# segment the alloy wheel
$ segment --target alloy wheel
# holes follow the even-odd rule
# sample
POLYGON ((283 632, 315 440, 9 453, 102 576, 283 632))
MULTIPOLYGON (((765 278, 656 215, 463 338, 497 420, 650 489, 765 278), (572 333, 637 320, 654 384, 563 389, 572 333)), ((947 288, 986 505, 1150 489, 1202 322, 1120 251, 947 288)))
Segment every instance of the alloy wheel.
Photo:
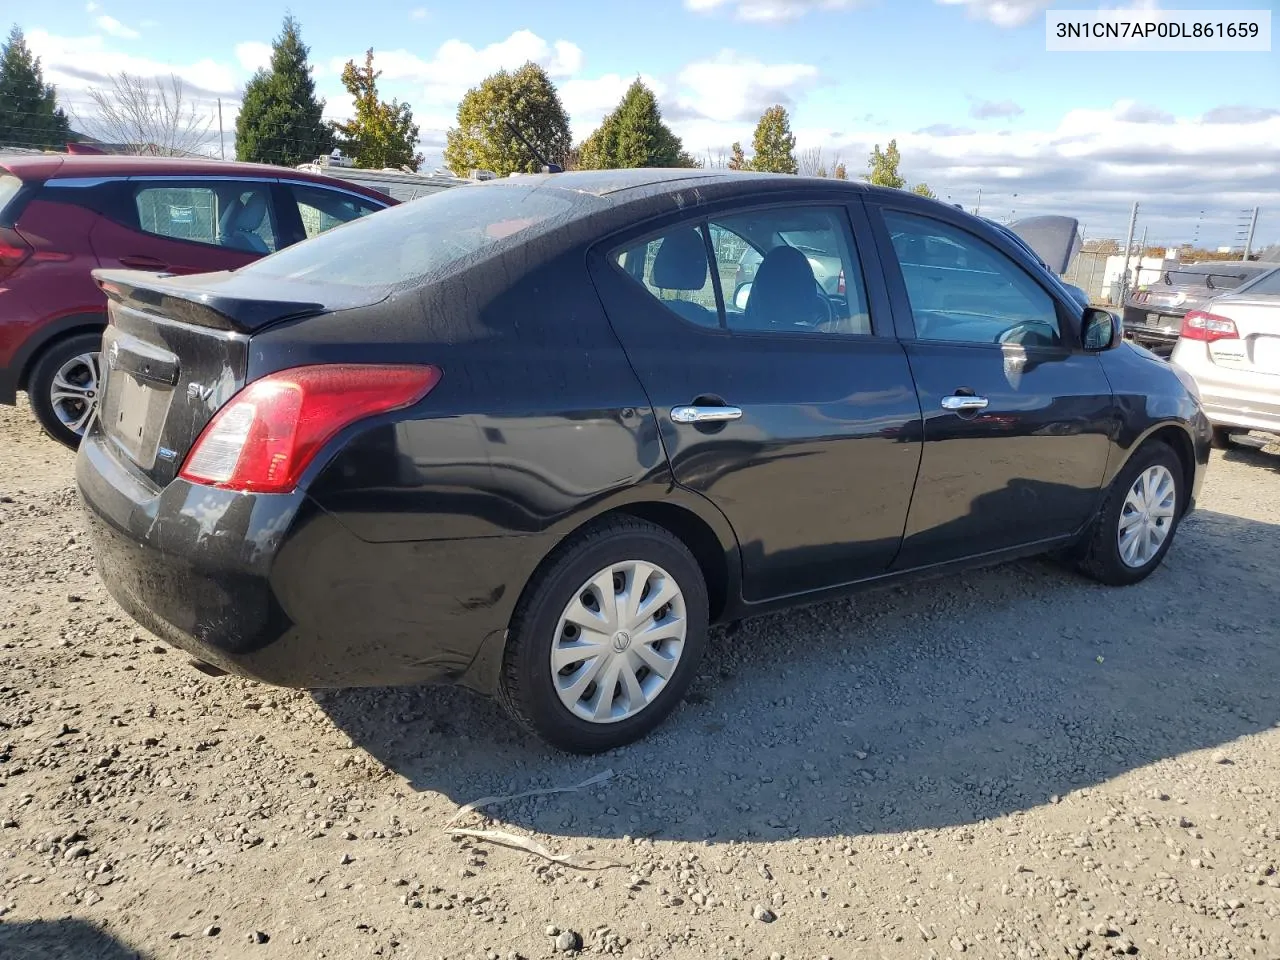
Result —
POLYGON ((98 406, 100 395, 100 355, 95 352, 81 354, 69 359, 60 366, 52 380, 50 388, 50 400, 52 408, 59 421, 76 436, 82 436, 98 406))

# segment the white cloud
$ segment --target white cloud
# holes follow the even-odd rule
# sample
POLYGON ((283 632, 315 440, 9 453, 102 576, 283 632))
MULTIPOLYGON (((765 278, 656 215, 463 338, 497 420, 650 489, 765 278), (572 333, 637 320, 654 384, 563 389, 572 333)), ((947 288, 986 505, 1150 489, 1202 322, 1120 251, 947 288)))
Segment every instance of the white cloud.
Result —
MULTIPOLYGON (((986 20, 998 26, 1007 28, 1024 26, 1050 7, 1063 7, 1064 3, 1054 0, 934 0, 939 4, 947 6, 964 6, 972 17, 986 20)), ((1102 2, 1095 5, 1098 10, 1139 14, 1159 11, 1159 0, 1121 0, 1114 3, 1102 2)), ((1074 8, 1085 9, 1095 6, 1094 2, 1076 3, 1074 8)))
POLYGON ((90 0, 86 4, 85 8, 87 12, 92 13, 96 12, 100 8, 98 3, 94 2, 94 0, 90 0))
POLYGON ((685 8, 697 12, 711 12, 728 7, 738 19, 756 22, 776 22, 796 19, 813 10, 829 10, 848 9, 858 4, 861 0, 685 0, 685 8))
POLYGON ((238 72, 227 64, 206 58, 193 62, 163 62, 110 49, 102 35, 71 37, 54 35, 40 29, 34 29, 26 33, 26 38, 34 53, 41 57, 46 80, 57 85, 60 96, 82 106, 86 99, 80 94, 89 87, 102 85, 114 74, 125 72, 145 77, 167 77, 171 74, 179 76, 190 88, 189 93, 194 96, 203 94, 226 95, 234 93, 237 87, 238 72))
MULTIPOLYGON (((606 113, 614 109, 626 91, 635 80, 637 76, 613 73, 594 78, 570 78, 557 86, 562 103, 570 116, 575 140, 582 140, 592 131, 606 113)), ((667 85, 653 76, 641 74, 640 79, 658 97, 660 109, 668 90, 667 85)))
POLYGON ((411 20, 425 20, 429 15, 429 11, 424 7, 420 7, 412 10, 409 15, 411 20))
MULTIPOLYGON (((411 98, 415 104, 420 101, 427 105, 455 104, 465 92, 499 69, 516 69, 528 60, 544 67, 552 78, 562 80, 577 74, 583 66, 583 53, 577 45, 561 39, 550 43, 529 30, 518 30, 503 40, 478 49, 463 41, 452 39, 442 44, 430 61, 404 49, 375 51, 375 68, 383 71, 383 82, 409 82, 423 85, 423 96, 411 98)), ((338 57, 330 60, 323 72, 338 75, 349 58, 338 57)))
MULTIPOLYGON (((910 182, 927 181, 940 197, 972 207, 979 187, 983 190, 982 213, 1002 219, 1010 214, 1063 213, 1081 218, 1091 236, 1121 236, 1132 201, 1141 202, 1140 227, 1150 226, 1152 243, 1188 240, 1202 210, 1206 212, 1201 238, 1226 243, 1233 237, 1239 210, 1259 205, 1268 210, 1280 205, 1280 156, 1273 145, 1280 139, 1280 111, 1243 107, 1221 107, 1199 116, 1177 116, 1124 99, 1104 108, 1070 110, 1055 125, 1034 129, 974 132, 942 122, 919 130, 868 129, 837 131, 796 126, 798 148, 822 146, 828 159, 838 152, 852 171, 861 172, 873 144, 896 138, 903 157, 902 170, 910 182), (1211 133, 1202 124, 1213 123, 1211 133)), ((685 143, 697 153, 704 148, 697 142, 685 143)), ((739 139, 750 131, 744 124, 739 139)))
POLYGON ((1041 12, 1053 5, 1054 0, 936 0, 936 2, 949 6, 964 6, 972 16, 990 21, 1000 27, 1015 27, 1027 24, 1041 12))
POLYGON ((681 116, 690 116, 725 122, 754 120, 774 102, 793 107, 799 94, 819 81, 819 72, 816 66, 801 63, 769 64, 725 50, 711 60, 691 63, 679 73, 676 109, 681 116))
POLYGON ((1007 99, 999 101, 993 101, 974 99, 971 103, 969 113, 971 117, 977 119, 1010 118, 1018 116, 1024 113, 1024 109, 1014 101, 1007 99))
POLYGON ((258 41, 249 41, 237 44, 235 48, 236 57, 241 67, 245 70, 251 72, 267 68, 270 64, 273 51, 270 44, 258 41))
POLYGON ((125 25, 113 17, 104 14, 97 17, 95 21, 100 30, 112 36, 125 39, 136 39, 140 35, 138 31, 125 25))

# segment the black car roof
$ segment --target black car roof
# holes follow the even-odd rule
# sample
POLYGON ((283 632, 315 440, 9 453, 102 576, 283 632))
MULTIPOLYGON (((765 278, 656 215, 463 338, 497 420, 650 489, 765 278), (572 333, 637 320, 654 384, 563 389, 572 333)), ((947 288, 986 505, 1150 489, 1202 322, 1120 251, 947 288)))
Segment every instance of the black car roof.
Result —
POLYGON ((620 201, 629 201, 703 185, 740 186, 746 190, 772 183, 781 186, 794 187, 798 185, 835 187, 866 191, 879 189, 854 181, 844 181, 827 178, 798 177, 794 175, 696 168, 635 168, 629 169, 566 172, 551 174, 518 175, 484 182, 473 186, 488 189, 518 186, 552 189, 600 198, 615 198, 620 201))

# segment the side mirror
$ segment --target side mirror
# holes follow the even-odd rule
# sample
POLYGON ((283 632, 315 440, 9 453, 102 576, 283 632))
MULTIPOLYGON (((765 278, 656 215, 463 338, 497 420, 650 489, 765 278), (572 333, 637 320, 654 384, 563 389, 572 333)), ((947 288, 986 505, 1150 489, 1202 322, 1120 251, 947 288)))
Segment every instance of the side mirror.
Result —
POLYGON ((733 297, 733 305, 739 310, 745 310, 748 302, 752 286, 752 282, 748 281, 739 285, 735 290, 733 297))
POLYGON ((1119 345, 1123 338, 1123 325, 1119 316, 1108 311, 1094 308, 1086 308, 1083 318, 1084 334, 1084 349, 1089 352, 1100 352, 1111 349, 1119 345))

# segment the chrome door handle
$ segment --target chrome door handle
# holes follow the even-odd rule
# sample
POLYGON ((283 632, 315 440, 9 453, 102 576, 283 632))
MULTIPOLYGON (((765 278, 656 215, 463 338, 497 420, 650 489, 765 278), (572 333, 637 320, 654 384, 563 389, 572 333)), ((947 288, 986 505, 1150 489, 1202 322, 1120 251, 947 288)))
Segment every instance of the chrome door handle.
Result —
POLYGON ((988 399, 983 397, 960 395, 944 396, 941 401, 941 407, 946 410, 964 412, 985 409, 989 403, 988 399))
POLYGON ((671 411, 671 418, 673 422, 684 424, 696 424, 722 422, 736 420, 742 417, 742 411, 739 407, 727 406, 696 406, 688 405, 674 407, 671 411))

